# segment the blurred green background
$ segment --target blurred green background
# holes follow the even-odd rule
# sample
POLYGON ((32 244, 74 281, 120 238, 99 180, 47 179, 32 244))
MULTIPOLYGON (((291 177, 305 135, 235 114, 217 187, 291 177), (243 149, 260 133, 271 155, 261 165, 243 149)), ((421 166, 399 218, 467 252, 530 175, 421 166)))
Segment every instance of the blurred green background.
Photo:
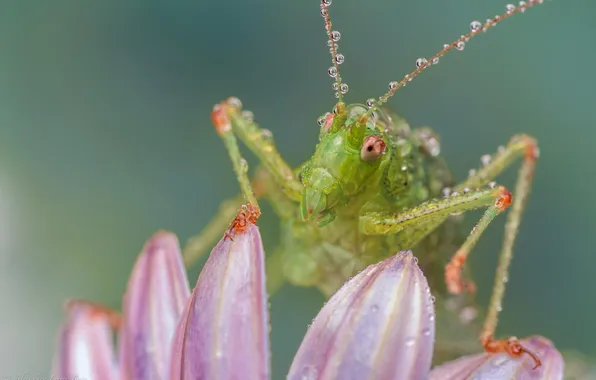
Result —
MULTIPOLYGON (((118 308, 133 261, 147 238, 159 228, 174 230, 183 242, 201 229, 216 212, 220 201, 239 192, 229 159, 208 118, 213 103, 236 94, 263 127, 271 129, 286 160, 296 166, 313 151, 318 132, 316 118, 335 104, 326 70, 330 63, 318 1, 142 1, 6 0, 0 4, 0 212, 0 375, 45 376, 49 371, 55 334, 63 315, 61 305, 67 297, 87 298, 118 308)), ((513 134, 524 131, 538 138, 542 151, 533 192, 516 247, 500 333, 520 335, 539 333, 550 337, 560 348, 575 348, 596 356, 596 299, 594 292, 596 209, 593 192, 596 181, 594 146, 596 139, 594 104, 596 45, 596 3, 587 0, 551 1, 507 21, 469 43, 463 52, 452 53, 401 92, 389 104, 415 125, 431 125, 442 135, 442 150, 460 179, 479 164, 480 155, 493 152, 513 134)), ((331 9, 334 25, 343 34, 339 49, 347 57, 341 73, 351 88, 347 101, 358 102, 385 92, 389 80, 401 78, 420 56, 429 56, 468 29, 471 21, 504 12, 504 0, 335 1, 331 9)), ((286 287, 271 299, 274 378, 282 378, 307 326, 324 300, 315 290, 286 287)), ((504 221, 501 217, 483 237, 472 258, 482 304, 487 302, 504 221)), ((274 216, 266 214, 260 224, 269 248, 275 244, 277 229, 274 216)), ((498 182, 513 186, 514 169, 498 182)), ((192 286, 200 269, 197 265, 189 271, 192 286)))

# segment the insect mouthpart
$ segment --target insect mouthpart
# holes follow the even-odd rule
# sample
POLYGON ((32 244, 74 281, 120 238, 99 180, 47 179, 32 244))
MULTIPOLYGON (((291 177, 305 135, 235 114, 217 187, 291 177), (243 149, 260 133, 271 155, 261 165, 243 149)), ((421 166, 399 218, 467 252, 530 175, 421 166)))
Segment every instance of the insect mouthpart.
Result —
POLYGON ((343 192, 339 181, 332 176, 327 169, 321 168, 314 168, 310 174, 308 182, 304 186, 300 207, 301 218, 306 221, 316 222, 320 226, 328 224, 335 218, 335 214, 332 209, 338 203, 342 196, 343 192))

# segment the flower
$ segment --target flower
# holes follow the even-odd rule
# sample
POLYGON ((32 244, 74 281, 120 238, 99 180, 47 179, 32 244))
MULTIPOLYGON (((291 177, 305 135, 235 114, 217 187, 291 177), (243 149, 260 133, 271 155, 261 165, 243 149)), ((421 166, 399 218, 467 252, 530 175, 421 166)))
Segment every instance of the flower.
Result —
MULTIPOLYGON (((159 232, 150 238, 137 259, 124 297, 122 318, 111 310, 92 304, 78 301, 69 303, 66 320, 60 334, 53 372, 56 377, 64 378, 152 380, 228 379, 257 380, 270 379, 269 321, 265 283, 264 251, 258 227, 250 220, 231 229, 214 248, 190 294, 177 239, 172 233, 159 232), (118 353, 117 360, 111 341, 111 328, 118 331, 118 353)), ((287 379, 429 379, 557 379, 562 378, 564 364, 561 356, 548 340, 534 336, 524 342, 541 357, 543 365, 537 370, 529 369, 530 357, 512 358, 504 354, 482 354, 464 357, 441 365, 430 371, 435 333, 435 310, 428 284, 412 252, 399 253, 367 268, 346 283, 322 309, 309 328, 291 366, 287 379)))

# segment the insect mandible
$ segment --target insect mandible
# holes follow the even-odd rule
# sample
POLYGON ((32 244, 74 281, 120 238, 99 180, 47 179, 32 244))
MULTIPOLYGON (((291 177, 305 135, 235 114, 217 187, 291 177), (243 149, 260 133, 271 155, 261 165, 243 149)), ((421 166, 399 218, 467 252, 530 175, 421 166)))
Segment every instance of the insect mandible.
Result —
MULTIPOLYGON (((269 200, 281 221, 282 231, 281 244, 267 261, 267 277, 270 295, 286 281, 297 286, 317 286, 328 298, 349 278, 368 265, 379 261, 400 250, 413 249, 441 305, 447 305, 452 294, 469 301, 476 289, 468 272, 462 273, 466 259, 492 220, 507 209, 506 226, 490 303, 482 327, 478 329, 482 346, 489 352, 507 352, 512 356, 531 355, 539 366, 540 361, 534 354, 524 349, 516 338, 494 339, 513 248, 530 187, 539 151, 536 140, 524 134, 514 136, 492 156, 483 156, 481 168, 471 170, 467 179, 457 184, 440 153, 439 138, 431 128, 411 128, 405 120, 391 112, 385 105, 394 94, 427 68, 435 66, 448 51, 462 50, 470 39, 515 14, 524 12, 544 0, 520 1, 518 5, 506 5, 506 12, 482 22, 473 21, 467 34, 461 36, 431 57, 417 59, 415 69, 398 81, 390 81, 388 93, 360 104, 345 105, 343 98, 349 89, 339 72, 345 57, 338 52, 339 31, 333 30, 329 14, 330 0, 321 0, 320 8, 327 35, 332 64, 328 69, 337 101, 332 111, 319 118, 320 134, 314 154, 296 169, 292 169, 277 151, 271 133, 255 124, 251 111, 243 111, 241 102, 234 96, 216 105, 212 113, 212 120, 228 151, 242 191, 240 195, 223 203, 218 214, 200 234, 190 239, 184 250, 185 263, 190 265, 206 252, 227 228, 240 228, 243 220, 234 218, 240 205, 245 203, 243 217, 256 218, 260 215, 257 198, 269 200), (485 209, 484 213, 467 237, 462 238, 457 229, 458 219, 452 216, 474 209, 485 209), (493 182, 496 177, 517 161, 521 162, 513 195, 508 189, 493 182), (247 175, 248 165, 239 152, 237 137, 259 158, 260 165, 251 181, 247 175)), ((461 301, 460 311, 468 301, 461 301)), ((437 340, 442 341, 440 327, 437 340)))

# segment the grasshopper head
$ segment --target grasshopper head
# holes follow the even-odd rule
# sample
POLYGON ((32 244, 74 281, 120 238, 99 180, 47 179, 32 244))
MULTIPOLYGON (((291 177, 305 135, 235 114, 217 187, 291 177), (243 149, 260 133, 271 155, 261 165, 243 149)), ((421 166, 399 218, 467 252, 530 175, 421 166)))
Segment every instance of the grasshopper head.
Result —
POLYGON ((362 192, 379 170, 382 162, 386 147, 383 133, 367 113, 367 108, 363 105, 354 104, 347 107, 342 103, 338 103, 333 114, 328 114, 318 121, 321 126, 320 141, 313 156, 300 169, 300 179, 304 186, 301 203, 301 212, 303 219, 316 222, 320 225, 326 224, 333 220, 336 206, 349 203, 350 198, 362 192))

